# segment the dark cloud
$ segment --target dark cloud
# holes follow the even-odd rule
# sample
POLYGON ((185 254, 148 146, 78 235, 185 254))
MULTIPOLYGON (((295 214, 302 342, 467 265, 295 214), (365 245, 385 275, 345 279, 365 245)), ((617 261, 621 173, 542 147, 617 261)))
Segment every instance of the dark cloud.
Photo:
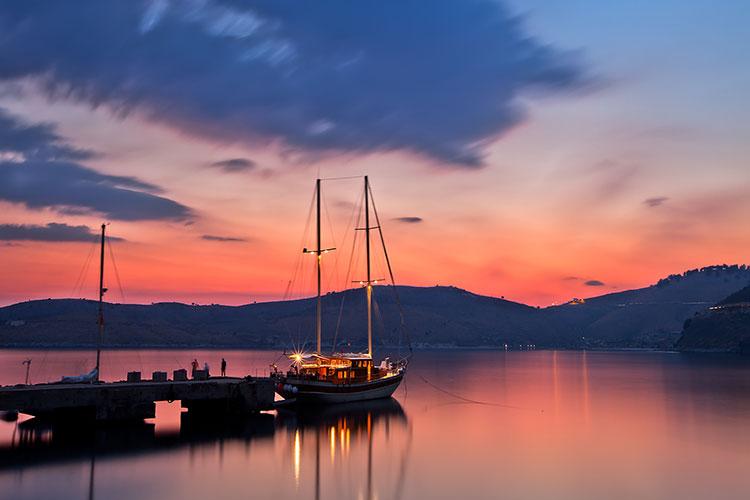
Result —
POLYGON ((575 91, 588 87, 592 81, 578 54, 561 51, 530 34, 519 17, 500 0, 337 0, 303 3, 287 0, 122 1, 41 2, 10 0, 0 3, 0 80, 13 81, 28 77, 37 78, 50 97, 108 106, 120 115, 133 111, 183 131, 222 141, 277 141, 288 151, 318 155, 333 152, 356 153, 401 150, 418 153, 444 164, 479 168, 483 163, 483 145, 524 120, 525 110, 520 97, 533 94, 575 91))
POLYGON ((65 143, 64 139, 56 133, 55 125, 47 123, 33 124, 28 124, 0 107, 0 153, 16 153, 28 158, 82 160, 95 156, 94 152, 87 150, 75 148, 65 143))
POLYGON ((255 162, 249 159, 243 158, 235 158, 214 162, 209 164, 210 167, 218 168, 230 173, 244 172, 254 170, 257 166, 255 162))
MULTIPOLYGON (((0 153, 19 155, 11 161, 0 161, 0 200, 23 204, 30 208, 52 208, 67 215, 81 215, 102 214, 112 219, 129 220, 150 220, 159 219, 188 220, 192 215, 190 209, 176 202, 160 196, 161 189, 154 185, 129 176, 118 176, 102 174, 77 162, 94 156, 93 152, 72 147, 56 132, 54 124, 44 123, 30 124, 0 108, 0 153)), ((43 239, 44 235, 76 238, 87 237, 83 231, 86 226, 69 226, 54 224, 46 226, 5 226, 5 231, 14 231, 43 239)), ((3 63, 2 42, 0 41, 0 69, 3 63)), ((82 241, 77 239, 67 240, 52 240, 46 241, 82 241)), ((3 23, 0 14, 0 30, 3 23)))
POLYGON ((646 199, 643 203, 649 207, 656 207, 660 206, 670 199, 667 197, 661 196, 659 197, 654 197, 646 199))
POLYGON ((106 175, 74 162, 37 160, 21 162, 0 162, 0 200, 23 204, 30 208, 53 208, 70 215, 101 214, 111 219, 128 220, 186 220, 191 218, 193 214, 189 208, 174 201, 157 195, 160 190, 155 186, 132 177, 106 175))
POLYGON ((393 218, 392 220, 403 223, 414 224, 423 222, 423 218, 419 217, 411 216, 407 216, 405 217, 401 217, 393 218))
POLYGON ((597 287, 604 286, 605 284, 604 282, 597 280, 589 280, 584 283, 586 286, 597 287))
MULTIPOLYGON (((93 231, 85 225, 73 226, 62 223, 49 223, 44 225, 10 224, 0 224, 0 240, 5 241, 33 241, 56 242, 75 242, 94 241, 99 237, 99 233, 93 231)), ((108 236, 109 239, 115 241, 122 241, 122 238, 108 236)))
POLYGON ((243 238, 231 237, 211 235, 202 235, 201 237, 203 240, 221 242, 247 242, 248 240, 243 238))

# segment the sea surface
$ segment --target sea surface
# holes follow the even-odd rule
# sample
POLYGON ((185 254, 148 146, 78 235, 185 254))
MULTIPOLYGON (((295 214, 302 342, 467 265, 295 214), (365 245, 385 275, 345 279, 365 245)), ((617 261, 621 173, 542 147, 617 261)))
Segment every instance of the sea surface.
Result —
MULTIPOLYGON (((191 421, 176 402, 158 404, 156 419, 139 426, 81 429, 70 432, 47 428, 22 415, 18 422, 0 422, 0 498, 137 499, 475 499, 747 499, 750 494, 750 360, 737 357, 641 352, 554 352, 433 351, 415 353, 406 381, 391 400, 340 407, 313 414, 270 413, 240 421, 191 421)), ((228 360, 228 375, 264 374, 279 353, 264 351, 143 350, 106 352, 102 357, 104 379, 122 380, 128 370, 154 371, 187 368, 193 358, 209 363, 215 373, 222 355, 228 360)), ((95 362, 92 351, 0 350, 0 385, 24 382, 24 359, 32 359, 30 378, 34 383, 89 371, 95 362)))

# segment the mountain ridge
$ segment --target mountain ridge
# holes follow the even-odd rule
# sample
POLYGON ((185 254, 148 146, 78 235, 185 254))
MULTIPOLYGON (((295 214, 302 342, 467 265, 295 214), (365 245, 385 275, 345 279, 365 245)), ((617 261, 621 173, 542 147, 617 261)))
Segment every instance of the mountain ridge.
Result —
MULTIPOLYGON (((525 348, 528 344, 544 348, 673 348, 681 335, 685 321, 750 284, 750 270, 745 266, 707 266, 667 277, 648 287, 612 293, 551 307, 540 308, 500 298, 482 295, 454 287, 377 286, 375 292, 376 342, 381 345, 405 345, 407 334, 416 347, 468 347, 525 348), (396 290, 407 320, 406 336, 401 327, 396 290)), ((281 348, 309 344, 314 325, 315 297, 284 301, 265 302, 235 306, 182 304, 177 302, 161 302, 148 305, 107 303, 105 307, 107 345, 125 347, 215 346, 232 347, 281 348)), ((45 299, 22 302, 0 308, 0 347, 59 347, 96 345, 96 301, 81 299, 45 299)), ((326 294, 323 298, 324 339, 327 348, 360 347, 364 344, 364 303, 361 288, 326 294)))

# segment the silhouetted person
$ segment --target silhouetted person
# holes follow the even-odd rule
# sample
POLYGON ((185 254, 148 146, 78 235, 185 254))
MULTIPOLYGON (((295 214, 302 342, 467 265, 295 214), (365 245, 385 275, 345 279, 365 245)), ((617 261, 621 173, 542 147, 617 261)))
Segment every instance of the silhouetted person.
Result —
POLYGON ((224 377, 226 376, 226 371, 227 363, 225 359, 223 357, 221 360, 221 376, 224 377))
POLYGON ((209 366, 207 362, 205 362, 204 365, 204 370, 206 373, 206 377, 209 377, 210 375, 209 366))
POLYGON ((194 359, 191 364, 192 370, 192 377, 195 378, 195 373, 199 368, 199 364, 197 360, 198 359, 194 359))

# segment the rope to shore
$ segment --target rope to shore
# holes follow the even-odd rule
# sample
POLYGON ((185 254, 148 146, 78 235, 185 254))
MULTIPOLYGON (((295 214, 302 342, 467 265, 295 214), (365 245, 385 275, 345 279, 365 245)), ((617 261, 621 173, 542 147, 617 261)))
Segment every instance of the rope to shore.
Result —
POLYGON ((422 381, 431 387, 438 391, 457 399, 468 403, 486 406, 500 407, 504 408, 544 413, 543 409, 532 408, 485 401, 476 400, 465 397, 447 390, 438 386, 427 379, 423 376, 419 375, 422 381))

